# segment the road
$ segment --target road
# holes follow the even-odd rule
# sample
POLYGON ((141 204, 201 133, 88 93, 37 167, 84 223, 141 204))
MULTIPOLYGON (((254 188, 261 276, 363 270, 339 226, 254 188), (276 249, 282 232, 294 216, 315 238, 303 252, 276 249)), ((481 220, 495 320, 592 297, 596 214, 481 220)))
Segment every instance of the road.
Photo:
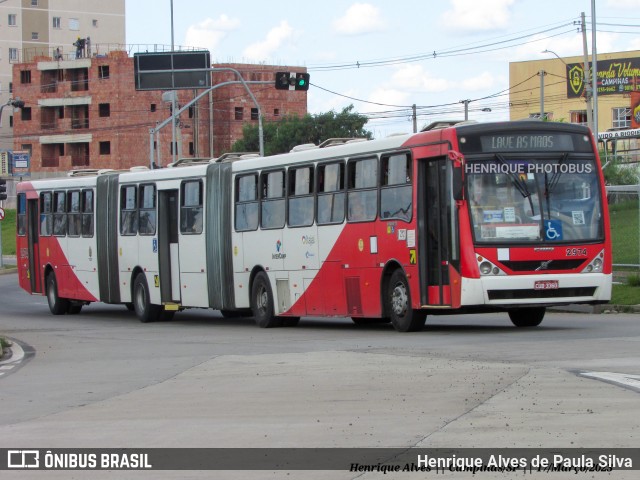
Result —
MULTIPOLYGON (((212 311, 179 312, 171 322, 142 324, 123 307, 96 304, 85 308, 80 315, 52 317, 43 297, 30 296, 18 288, 16 274, 0 276, 0 333, 18 343, 25 353, 24 360, 0 372, 0 448, 157 447, 536 447, 638 447, 640 436, 640 314, 584 314, 549 312, 540 328, 519 329, 512 326, 506 314, 429 317, 424 332, 398 334, 388 325, 355 326, 349 319, 304 319, 294 328, 258 329, 251 319, 227 320, 212 311), (584 372, 607 372, 603 381, 584 372)), ((361 474, 333 475, 303 478, 361 478, 361 474)), ((69 478, 53 471, 45 478, 69 478)), ((205 476, 201 478, 240 478, 244 476, 205 476)), ((621 472, 612 478, 636 478, 621 472)))

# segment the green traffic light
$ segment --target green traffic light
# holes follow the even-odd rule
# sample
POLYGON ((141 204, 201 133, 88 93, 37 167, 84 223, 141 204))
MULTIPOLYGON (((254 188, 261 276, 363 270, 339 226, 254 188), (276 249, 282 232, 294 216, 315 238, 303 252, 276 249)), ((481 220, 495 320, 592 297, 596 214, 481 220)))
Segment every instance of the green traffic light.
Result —
POLYGON ((298 84, 300 86, 305 86, 306 83, 304 78, 300 78, 302 79, 299 79, 298 84))

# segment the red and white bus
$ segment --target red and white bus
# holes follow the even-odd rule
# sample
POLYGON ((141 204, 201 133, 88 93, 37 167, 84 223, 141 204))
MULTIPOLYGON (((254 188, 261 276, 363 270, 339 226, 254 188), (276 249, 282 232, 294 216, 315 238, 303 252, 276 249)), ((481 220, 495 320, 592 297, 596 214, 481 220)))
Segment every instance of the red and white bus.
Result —
POLYGON ((461 124, 373 141, 347 141, 335 146, 301 148, 282 155, 225 160, 221 158, 193 165, 151 170, 94 172, 95 175, 25 182, 18 184, 17 247, 20 285, 29 293, 46 295, 52 314, 74 314, 91 301, 125 305, 144 322, 169 317, 186 308, 214 308, 229 317, 251 314, 260 327, 295 325, 302 316, 348 316, 356 323, 390 321, 397 331, 421 330, 427 314, 505 311, 517 327, 537 326, 542 320, 547 306, 575 303, 591 304, 606 303, 611 296, 611 246, 607 203, 596 145, 588 128, 571 124, 526 121, 484 124, 461 124))

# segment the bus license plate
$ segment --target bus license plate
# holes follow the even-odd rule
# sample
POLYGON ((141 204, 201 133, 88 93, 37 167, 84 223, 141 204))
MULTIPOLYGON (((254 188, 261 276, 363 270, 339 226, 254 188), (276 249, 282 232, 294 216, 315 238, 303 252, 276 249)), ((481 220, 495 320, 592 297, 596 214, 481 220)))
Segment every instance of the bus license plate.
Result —
POLYGON ((559 288, 559 284, 558 280, 546 280, 542 281, 536 281, 534 285, 534 289, 537 290, 544 290, 557 289, 559 288))

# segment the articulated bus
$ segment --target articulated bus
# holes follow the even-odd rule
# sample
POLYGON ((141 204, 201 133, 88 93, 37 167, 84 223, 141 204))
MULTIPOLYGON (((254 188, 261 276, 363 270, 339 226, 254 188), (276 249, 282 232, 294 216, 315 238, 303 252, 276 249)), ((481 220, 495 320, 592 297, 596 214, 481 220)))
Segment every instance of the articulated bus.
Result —
POLYGON ((144 322, 172 317, 176 311, 192 308, 219 309, 225 317, 252 316, 259 327, 294 326, 303 316, 349 316, 355 323, 390 322, 397 331, 420 331, 428 314, 506 312, 516 327, 539 326, 547 307, 575 303, 590 304, 607 303, 611 294, 611 242, 604 184, 595 141, 588 128, 571 124, 526 121, 483 124, 464 123, 381 140, 355 141, 324 147, 310 145, 276 156, 208 160, 171 168, 122 172, 112 171, 18 184, 17 238, 19 283, 28 293, 45 295, 52 314, 76 314, 91 301, 125 305, 144 322))

